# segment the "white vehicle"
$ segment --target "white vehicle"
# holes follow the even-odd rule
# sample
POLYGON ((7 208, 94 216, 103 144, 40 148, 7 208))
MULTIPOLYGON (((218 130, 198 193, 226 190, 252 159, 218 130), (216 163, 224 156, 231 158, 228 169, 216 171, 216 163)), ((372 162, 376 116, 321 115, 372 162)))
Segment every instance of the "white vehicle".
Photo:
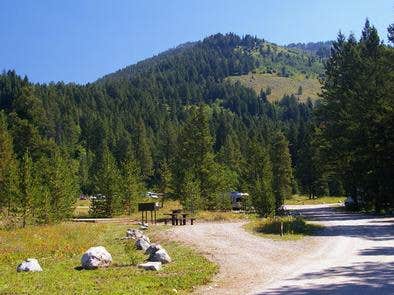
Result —
POLYGON ((350 207, 359 206, 365 205, 365 203, 361 197, 359 195, 356 200, 354 197, 350 196, 349 196, 345 199, 344 203, 346 207, 350 207), (357 199, 357 203, 356 201, 357 199))
POLYGON ((235 210, 239 210, 243 208, 244 206, 245 197, 246 199, 249 195, 248 193, 238 192, 230 192, 230 196, 232 205, 232 208, 235 210))
POLYGON ((353 198, 348 196, 345 200, 344 202, 345 206, 350 206, 354 205, 355 201, 354 202, 353 198))
POLYGON ((92 196, 91 195, 90 200, 94 201, 95 200, 104 201, 106 198, 106 196, 101 194, 97 194, 92 196))
POLYGON ((153 192, 147 192, 146 195, 147 198, 154 198, 155 199, 159 198, 158 194, 153 192))

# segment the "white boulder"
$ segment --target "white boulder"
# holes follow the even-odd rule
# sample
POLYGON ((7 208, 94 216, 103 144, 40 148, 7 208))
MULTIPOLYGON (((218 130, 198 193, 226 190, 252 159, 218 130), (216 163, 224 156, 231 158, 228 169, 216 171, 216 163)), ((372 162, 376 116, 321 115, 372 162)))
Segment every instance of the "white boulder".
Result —
POLYGON ((169 255, 165 249, 161 249, 150 255, 148 260, 151 261, 156 262, 160 262, 164 264, 166 263, 170 263, 172 261, 169 255))
POLYGON ((19 272, 39 272, 43 271, 37 259, 32 258, 28 258, 20 264, 18 265, 17 270, 19 272))
POLYGON ((150 247, 150 243, 145 239, 143 237, 136 239, 135 245, 137 249, 137 250, 141 250, 145 251, 150 247))
POLYGON ((163 249, 163 247, 159 244, 152 244, 149 246, 150 247, 146 249, 145 254, 151 255, 158 251, 159 250, 163 249))
POLYGON ((93 269, 107 267, 112 263, 112 257, 110 253, 102 246, 98 246, 96 247, 92 247, 87 250, 83 255, 81 259, 81 264, 82 268, 87 269, 93 269))
POLYGON ((140 264, 139 263, 138 268, 141 268, 146 270, 150 270, 157 271, 161 269, 162 263, 160 262, 145 262, 147 263, 140 264))
POLYGON ((126 232, 126 239, 130 239, 139 240, 137 239, 141 238, 145 239, 149 244, 150 242, 150 241, 148 237, 142 232, 140 230, 134 229, 128 229, 126 232))
POLYGON ((134 229, 128 229, 126 232, 126 237, 136 239, 144 235, 140 230, 134 229))

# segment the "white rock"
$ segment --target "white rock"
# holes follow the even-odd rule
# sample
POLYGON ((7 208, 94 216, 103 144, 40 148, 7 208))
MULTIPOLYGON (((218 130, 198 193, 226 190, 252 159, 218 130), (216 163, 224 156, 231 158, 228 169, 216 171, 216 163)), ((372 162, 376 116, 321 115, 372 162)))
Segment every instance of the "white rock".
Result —
POLYGON ((135 243, 135 245, 138 250, 142 250, 145 251, 150 247, 150 243, 143 238, 139 238, 135 243))
POLYGON ((136 239, 144 235, 140 230, 134 229, 128 229, 126 232, 126 237, 132 238, 136 239))
POLYGON ((140 230, 146 230, 149 228, 146 226, 142 225, 141 227, 140 225, 140 230))
POLYGON ((37 259, 32 258, 28 258, 20 264, 18 265, 17 270, 19 272, 39 272, 43 271, 37 259))
POLYGON ((149 244, 150 242, 150 241, 148 237, 141 231, 136 229, 128 229, 126 232, 126 239, 130 239, 139 240, 137 239, 141 238, 145 239, 149 244))
POLYGON ((103 247, 102 246, 98 246, 96 247, 92 247, 86 251, 83 255, 81 259, 81 262, 82 268, 87 269, 94 269, 98 268, 107 267, 112 263, 112 257, 110 253, 103 247))
POLYGON ((163 249, 161 245, 159 244, 151 244, 149 248, 145 251, 145 254, 151 255, 158 251, 159 250, 163 249))
POLYGON ((160 262, 164 264, 166 263, 170 263, 171 261, 171 259, 169 255, 165 249, 161 249, 150 255, 148 260, 151 261, 160 262))
POLYGON ((142 268, 146 270, 150 270, 157 271, 161 269, 162 263, 160 262, 145 262, 147 263, 140 264, 139 263, 138 268, 142 268))

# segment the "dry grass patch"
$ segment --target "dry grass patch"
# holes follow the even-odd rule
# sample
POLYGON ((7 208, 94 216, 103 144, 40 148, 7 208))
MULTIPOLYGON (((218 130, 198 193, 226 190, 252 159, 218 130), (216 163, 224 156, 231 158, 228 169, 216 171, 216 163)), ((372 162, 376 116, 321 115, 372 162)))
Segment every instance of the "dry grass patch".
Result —
POLYGON ((307 205, 328 204, 337 204, 342 203, 344 202, 346 198, 344 197, 338 197, 328 196, 320 197, 312 199, 309 199, 309 197, 305 195, 293 195, 292 198, 288 199, 285 200, 285 205, 307 205))
POLYGON ((284 95, 289 95, 294 94, 301 101, 305 101, 309 97, 313 100, 317 99, 318 95, 321 91, 321 84, 317 78, 312 78, 306 79, 304 75, 299 75, 292 77, 282 77, 272 74, 249 73, 248 75, 234 76, 227 78, 230 81, 234 82, 238 81, 245 86, 254 89, 258 94, 262 90, 266 90, 268 86, 271 90, 271 94, 267 97, 269 101, 277 101, 282 99, 284 95), (299 87, 300 85, 302 88, 302 95, 297 95, 299 87))

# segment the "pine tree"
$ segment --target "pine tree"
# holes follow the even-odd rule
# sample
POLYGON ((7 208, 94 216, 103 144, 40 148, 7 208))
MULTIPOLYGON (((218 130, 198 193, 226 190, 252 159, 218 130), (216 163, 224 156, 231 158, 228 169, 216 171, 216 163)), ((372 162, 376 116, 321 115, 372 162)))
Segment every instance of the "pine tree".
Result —
POLYGON ((122 193, 121 188, 122 187, 121 180, 121 176, 113 156, 110 152, 107 145, 103 146, 102 153, 99 157, 98 170, 96 171, 95 182, 95 191, 99 196, 94 201, 91 207, 92 214, 96 216, 110 217, 119 212, 122 211, 122 202, 121 197, 122 193))
POLYGON ((163 207, 165 199, 166 199, 172 194, 173 190, 172 186, 173 182, 173 174, 170 166, 165 159, 160 163, 159 172, 159 191, 162 195, 162 207, 163 207))
POLYGON ((394 23, 390 25, 387 30, 388 30, 388 40, 392 43, 394 44, 394 23))
POLYGON ((12 142, 12 138, 8 131, 6 121, 5 115, 1 111, 0 116, 0 213, 1 209, 5 209, 7 215, 8 215, 17 209, 17 205, 19 194, 19 184, 18 163, 15 157, 13 150, 12 142))
POLYGON ((319 145, 322 139, 315 140, 315 138, 319 132, 319 129, 313 125, 310 125, 301 130, 299 140, 299 152, 298 150, 299 160, 297 169, 298 175, 298 179, 300 180, 302 192, 308 194, 310 199, 320 196, 327 195, 328 193, 327 175, 323 159, 319 145))
POLYGON ((392 154, 393 138, 391 130, 393 125, 393 76, 390 70, 393 66, 393 48, 382 46, 376 29, 367 20, 364 27, 359 42, 351 34, 346 41, 344 35, 339 35, 333 46, 331 57, 326 66, 326 77, 323 89, 323 100, 317 111, 317 116, 323 140, 320 145, 327 163, 333 173, 340 176, 348 195, 354 197, 355 200, 361 199, 366 207, 373 208, 378 211, 383 208, 389 208, 393 206, 392 194, 394 187, 392 182, 387 179, 393 179, 392 166, 392 154))
POLYGON ((258 213, 262 216, 266 216, 274 214, 275 210, 275 198, 272 187, 273 182, 272 165, 266 150, 255 141, 253 141, 250 146, 250 150, 247 168, 247 176, 246 174, 248 191, 251 196, 253 206, 258 213))
POLYGON ((21 208, 22 227, 25 227, 29 222, 34 222, 33 217, 34 215, 35 203, 38 199, 39 187, 37 180, 33 173, 33 162, 31 158, 30 153, 26 151, 22 159, 20 175, 21 180, 20 185, 20 201, 19 208, 21 208))
POLYGON ((288 142, 284 136, 282 132, 277 132, 274 138, 274 142, 272 146, 272 157, 271 155, 273 170, 273 190, 275 195, 276 205, 276 209, 279 209, 283 204, 285 199, 289 198, 292 193, 292 181, 293 177, 292 174, 291 159, 288 146, 288 142))
POLYGON ((191 171, 187 171, 181 187, 181 192, 183 196, 181 199, 182 206, 187 210, 193 212, 203 207, 201 196, 200 185, 200 184, 197 178, 193 175, 191 171))
POLYGON ((137 157, 139 161, 139 165, 141 168, 144 179, 147 180, 153 173, 153 162, 151 150, 146 132, 146 128, 144 123, 143 122, 141 118, 138 123, 137 130, 137 140, 136 145, 137 157))
POLYGON ((302 95, 303 91, 302 86, 300 85, 297 92, 298 95, 302 95))
POLYGON ((48 186, 50 194, 50 198, 52 221, 57 222, 63 220, 72 216, 74 210, 74 206, 79 190, 79 186, 77 178, 78 168, 76 161, 69 159, 67 155, 57 150, 51 159, 47 177, 48 179, 48 186))
POLYGON ((241 174, 241 168, 243 165, 244 160, 242 156, 241 151, 240 144, 237 138, 232 134, 230 134, 226 137, 224 145, 221 148, 217 157, 220 163, 224 164, 237 174, 238 178, 241 174))
POLYGON ((226 182, 223 178, 222 174, 218 173, 217 166, 212 148, 213 142, 209 127, 209 120, 203 105, 200 105, 198 108, 191 111, 190 117, 186 123, 180 135, 180 139, 178 157, 176 170, 177 172, 174 178, 176 194, 184 198, 188 196, 182 196, 182 186, 187 173, 191 173, 196 179, 199 185, 199 191, 201 194, 201 204, 207 209, 214 209, 222 200, 218 197, 226 188, 222 187, 226 182))
POLYGON ((144 190, 144 187, 141 174, 141 170, 134 156, 133 152, 129 149, 126 155, 126 158, 122 164, 123 192, 123 203, 124 207, 129 215, 136 210, 136 205, 142 194, 144 190))

